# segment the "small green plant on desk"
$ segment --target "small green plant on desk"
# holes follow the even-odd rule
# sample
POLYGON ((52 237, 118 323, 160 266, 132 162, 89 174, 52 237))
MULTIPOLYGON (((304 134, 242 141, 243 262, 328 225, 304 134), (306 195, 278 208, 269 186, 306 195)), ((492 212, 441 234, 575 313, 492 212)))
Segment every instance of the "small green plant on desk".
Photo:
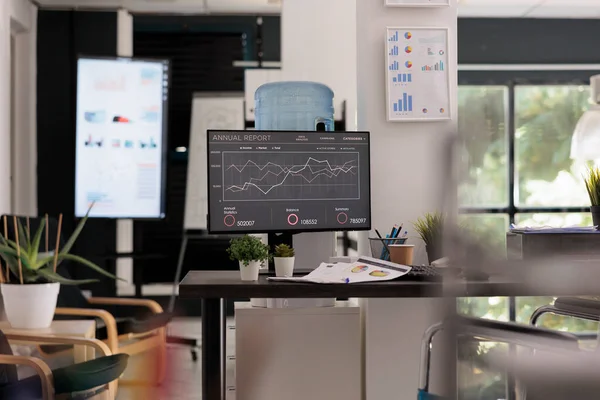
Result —
POLYGON ((430 263, 438 259, 443 257, 442 250, 443 227, 445 218, 443 214, 439 212, 434 212, 432 213, 427 213, 422 217, 418 218, 416 222, 413 224, 415 229, 425 244, 428 257, 430 263))
POLYGON ((268 245, 264 244, 259 237, 245 235, 244 236, 231 239, 229 248, 227 250, 231 260, 235 260, 239 262, 240 271, 242 280, 254 281, 258 280, 258 276, 260 268, 262 262, 266 261, 270 258, 268 245))
POLYGON ((600 168, 596 167, 590 167, 588 171, 584 178, 585 185, 590 199, 591 206, 590 208, 592 216, 594 226, 598 229, 600 226, 600 168))
POLYGON ((285 258, 293 257, 295 256, 295 252, 293 248, 286 244, 280 244, 275 247, 275 250, 274 257, 285 258))
POLYGON ((295 253, 294 249, 290 246, 286 244, 280 244, 275 247, 274 259, 276 276, 281 277, 289 277, 293 276, 293 272, 295 259, 295 253))

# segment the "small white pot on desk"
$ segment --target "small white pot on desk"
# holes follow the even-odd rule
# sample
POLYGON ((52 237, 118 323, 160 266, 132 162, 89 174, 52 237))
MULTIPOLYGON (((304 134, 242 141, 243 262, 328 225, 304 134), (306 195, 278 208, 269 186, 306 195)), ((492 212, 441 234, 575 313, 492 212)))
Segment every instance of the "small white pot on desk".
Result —
POLYGON ((0 285, 7 319, 13 328, 18 329, 40 329, 47 328, 51 325, 55 312, 60 285, 59 283, 27 284, 8 284, 4 283, 0 285))
POLYGON ((242 281, 258 281, 259 272, 261 265, 261 261, 250 261, 247 266, 241 261, 239 261, 240 272, 242 281))
POLYGON ((277 277, 292 277, 294 268, 295 257, 274 257, 275 271, 277 277))

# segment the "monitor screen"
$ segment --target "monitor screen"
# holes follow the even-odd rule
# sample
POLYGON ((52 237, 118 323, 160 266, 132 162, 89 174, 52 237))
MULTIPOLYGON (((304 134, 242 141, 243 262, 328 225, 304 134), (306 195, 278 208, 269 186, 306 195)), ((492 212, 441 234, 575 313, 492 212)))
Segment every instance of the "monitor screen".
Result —
POLYGON ((85 215, 90 205, 95 202, 89 217, 142 219, 151 218, 163 218, 165 214, 166 128, 169 79, 169 62, 164 60, 147 60, 127 58, 101 58, 79 57, 78 61, 77 90, 75 197, 75 216, 80 217, 85 215))
POLYGON ((208 231, 214 233, 289 232, 367 230, 371 228, 370 195, 370 145, 368 132, 249 131, 221 131, 209 130, 207 134, 208 148, 208 198, 209 204, 208 231))

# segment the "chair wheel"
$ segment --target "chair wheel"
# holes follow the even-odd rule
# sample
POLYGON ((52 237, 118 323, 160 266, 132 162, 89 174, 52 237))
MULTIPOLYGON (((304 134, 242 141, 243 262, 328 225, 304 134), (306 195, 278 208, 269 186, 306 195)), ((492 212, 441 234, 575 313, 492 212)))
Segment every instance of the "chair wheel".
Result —
POLYGON ((192 360, 193 362, 197 362, 198 358, 197 352, 196 350, 192 350, 191 352, 192 360))

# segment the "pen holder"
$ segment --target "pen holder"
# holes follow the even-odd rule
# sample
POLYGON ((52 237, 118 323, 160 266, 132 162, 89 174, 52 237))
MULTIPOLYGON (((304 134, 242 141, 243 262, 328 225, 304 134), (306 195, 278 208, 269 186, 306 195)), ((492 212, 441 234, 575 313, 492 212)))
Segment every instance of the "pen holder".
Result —
POLYGON ((385 247, 384 243, 388 246, 394 244, 404 244, 408 238, 380 238, 376 237, 374 238, 369 238, 371 253, 371 257, 390 261, 390 257, 385 247))

